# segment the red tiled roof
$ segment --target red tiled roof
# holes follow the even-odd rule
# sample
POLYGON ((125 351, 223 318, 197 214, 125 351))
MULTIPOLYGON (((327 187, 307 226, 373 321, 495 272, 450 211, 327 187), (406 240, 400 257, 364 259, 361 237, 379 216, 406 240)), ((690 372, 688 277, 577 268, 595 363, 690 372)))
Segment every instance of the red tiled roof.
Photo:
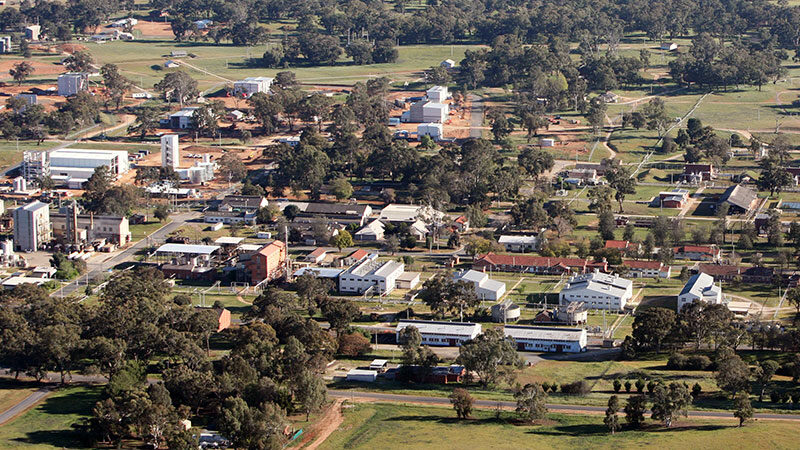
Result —
POLYGON ((663 266, 662 262, 656 261, 632 260, 624 260, 623 263, 626 266, 632 269, 646 269, 661 270, 663 266))
POLYGON ((719 253, 719 250, 712 247, 706 246, 681 246, 674 249, 676 253, 685 253, 690 252, 703 253, 714 254, 719 253))
POLYGON ((348 257, 356 260, 360 260, 368 255, 367 251, 363 249, 358 249, 349 254, 348 257))
POLYGON ((605 248, 627 249, 630 244, 629 241, 617 240, 607 240, 605 244, 605 248))
POLYGON ((545 257, 526 255, 504 255, 493 253, 489 253, 479 258, 477 262, 484 262, 495 265, 520 266, 545 267, 552 267, 558 265, 563 265, 569 267, 584 267, 588 264, 588 260, 577 258, 545 257))
POLYGON ((276 240, 271 243, 265 246, 258 250, 258 253, 266 256, 271 254, 284 248, 285 245, 283 241, 276 240))
POLYGON ((705 273, 711 275, 723 276, 724 275, 736 275, 740 273, 740 267, 731 265, 705 264, 700 264, 698 268, 700 272, 705 273))
POLYGON ((462 215, 462 216, 457 217, 455 220, 456 223, 460 223, 462 224, 467 222, 467 218, 466 217, 462 215))
POLYGON ((318 257, 323 255, 327 253, 327 249, 322 247, 318 247, 307 256, 312 257, 318 257))

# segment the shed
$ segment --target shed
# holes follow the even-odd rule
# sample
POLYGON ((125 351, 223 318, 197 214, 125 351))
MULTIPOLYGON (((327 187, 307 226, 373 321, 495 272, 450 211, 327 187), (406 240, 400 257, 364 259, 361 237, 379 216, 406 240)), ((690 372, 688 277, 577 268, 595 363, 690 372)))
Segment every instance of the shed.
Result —
POLYGON ((346 378, 347 381, 366 382, 375 382, 377 378, 378 372, 375 370, 353 369, 347 373, 346 378))
POLYGON ((376 359, 371 362, 369 367, 371 371, 372 370, 377 371, 382 373, 383 372, 387 369, 388 365, 388 360, 382 359, 376 359))
POLYGON ((396 284, 397 288, 402 289, 412 289, 418 285, 420 280, 420 272, 405 272, 396 278, 396 284))
POLYGON ((540 143, 541 147, 553 147, 555 144, 555 140, 552 138, 541 138, 540 143))

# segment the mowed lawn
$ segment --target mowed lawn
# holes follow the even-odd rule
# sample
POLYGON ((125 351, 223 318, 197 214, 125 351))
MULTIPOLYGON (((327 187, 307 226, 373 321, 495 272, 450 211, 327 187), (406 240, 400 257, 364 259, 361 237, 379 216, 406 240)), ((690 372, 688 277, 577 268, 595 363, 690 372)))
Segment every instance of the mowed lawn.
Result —
POLYGON ((704 448, 709 449, 754 448, 796 448, 797 424, 792 422, 766 421, 749 424, 738 429, 734 420, 714 420, 681 419, 669 430, 648 420, 648 428, 643 431, 621 431, 611 436, 602 422, 602 415, 590 416, 550 414, 545 425, 519 424, 511 412, 502 412, 497 419, 495 411, 478 410, 473 412, 473 420, 458 421, 452 409, 445 408, 371 403, 344 409, 345 421, 322 445, 320 449, 373 449, 377 448, 452 449, 474 449, 607 448, 639 448, 646 447, 664 449, 704 448))
POLYGON ((463 45, 446 46, 434 45, 404 46, 398 47, 399 59, 393 63, 357 66, 344 57, 333 66, 308 67, 300 66, 283 69, 268 69, 250 65, 248 59, 260 58, 270 44, 249 47, 239 47, 228 44, 198 43, 181 43, 165 40, 140 40, 142 41, 111 42, 101 45, 89 45, 89 50, 99 63, 115 63, 135 83, 149 89, 166 74, 168 70, 160 70, 172 51, 178 49, 197 56, 178 59, 197 68, 185 67, 192 77, 197 78, 202 89, 251 76, 273 76, 284 69, 294 71, 301 82, 318 83, 351 84, 372 77, 385 75, 395 79, 413 80, 420 77, 415 72, 437 65, 443 60, 449 58, 459 62, 463 58, 465 50, 478 47, 463 45))
POLYGON ((0 448, 7 449, 42 449, 65 448, 76 449, 87 448, 80 433, 73 428, 81 419, 89 415, 94 404, 98 399, 101 387, 70 387, 56 392, 49 396, 40 404, 16 418, 0 427, 0 448))

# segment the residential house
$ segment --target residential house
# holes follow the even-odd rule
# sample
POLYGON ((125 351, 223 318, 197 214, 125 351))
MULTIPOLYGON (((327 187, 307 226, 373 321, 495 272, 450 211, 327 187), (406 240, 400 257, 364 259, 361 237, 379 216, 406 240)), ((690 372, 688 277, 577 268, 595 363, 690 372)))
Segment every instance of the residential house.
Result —
POLYGON ((575 168, 568 171, 568 178, 571 178, 581 180, 586 184, 595 185, 599 180, 598 175, 596 169, 579 169, 575 168))
POLYGON ((586 329, 580 328, 536 327, 513 325, 506 325, 504 328, 504 335, 508 338, 513 339, 518 351, 550 352, 563 353, 561 352, 574 353, 578 353, 586 350, 587 342, 587 333, 586 329))
POLYGON ((540 244, 540 240, 538 236, 528 235, 501 235, 497 242, 504 246, 506 251, 513 252, 529 252, 538 250, 540 244))
POLYGON ((285 243, 278 240, 276 240, 264 246, 252 255, 247 268, 251 276, 251 284, 255 286, 267 279, 268 282, 284 277, 287 258, 287 251, 285 243))
POLYGON ((598 269, 602 271, 608 271, 607 262, 592 262, 586 259, 578 258, 543 257, 528 255, 505 255, 493 253, 489 253, 478 258, 473 265, 474 269, 482 271, 495 271, 518 272, 541 274, 558 274, 575 272, 584 273, 589 270, 598 269))
POLYGON ((482 300, 488 300, 497 301, 506 293, 506 287, 505 283, 490 279, 487 273, 474 270, 464 270, 455 273, 453 277, 455 281, 462 281, 472 283, 478 298, 482 300))
POLYGON ((703 181, 709 181, 717 178, 717 172, 713 164, 686 163, 684 167, 683 177, 688 180, 703 181))
POLYGON ((696 301, 703 301, 710 304, 721 304, 723 299, 721 287, 714 284, 714 277, 705 273, 699 273, 692 276, 688 281, 678 296, 677 307, 679 313, 683 307, 696 301))
POLYGON ((483 332, 481 325, 477 323, 445 322, 439 321, 405 320, 400 320, 396 328, 396 336, 399 343, 401 331, 410 326, 417 328, 422 338, 422 345, 441 346, 459 346, 463 343, 473 339, 483 332))
POLYGON ((593 272, 571 277, 559 294, 559 300, 560 304, 577 301, 586 303, 588 307, 595 309, 604 309, 621 311, 632 298, 632 282, 616 275, 593 272))
POLYGON ((731 265, 715 264, 698 264, 695 270, 699 273, 703 273, 712 276, 715 281, 733 282, 738 277, 742 283, 773 283, 775 271, 772 267, 748 267, 731 265))
POLYGON ((754 207, 758 198, 757 193, 750 189, 742 185, 736 185, 728 188, 721 197, 717 205, 717 208, 727 204, 729 208, 728 213, 731 214, 742 214, 746 213, 754 207))
POLYGON ((662 263, 658 261, 632 260, 624 260, 623 264, 627 269, 626 276, 633 278, 669 278, 671 275, 671 266, 662 263))
POLYGON ((454 219, 451 227, 452 231, 462 233, 469 231, 470 224, 469 220, 466 216, 462 215, 454 219))
POLYGON ((639 244, 628 241, 622 240, 607 240, 605 244, 604 248, 609 249, 615 249, 619 250, 621 254, 625 255, 626 254, 637 253, 639 248, 639 244))
POLYGON ((236 210, 257 211, 262 208, 268 206, 268 201, 265 197, 256 195, 226 195, 221 201, 219 207, 220 209, 229 210, 236 210))
POLYGON ((407 223, 411 224, 424 217, 429 216, 433 219, 438 220, 444 219, 445 214, 441 212, 425 206, 419 205, 393 204, 389 204, 382 209, 379 214, 379 220, 392 223, 407 223))
POLYGON ((341 273, 339 277, 339 291, 342 293, 348 293, 363 294, 370 291, 381 296, 391 293, 396 287, 396 280, 404 271, 404 263, 396 261, 384 261, 372 259, 367 259, 341 273))
POLYGON ((178 61, 172 60, 168 60, 163 63, 164 68, 176 68, 180 67, 180 63, 178 61))
POLYGON ((674 258, 679 259, 697 261, 718 261, 720 257, 721 251, 720 249, 714 246, 692 246, 689 245, 685 246, 674 247, 674 258))
POLYGON ((785 167, 785 170, 792 176, 794 185, 796 186, 800 185, 800 167, 785 167))
POLYGON ((27 252, 37 251, 43 249, 44 245, 52 239, 52 230, 49 211, 49 204, 38 201, 34 201, 25 205, 19 207, 13 210, 14 234, 14 241, 15 247, 19 250, 27 252))
POLYGON ((291 203, 299 208, 296 221, 302 221, 303 218, 323 218, 349 224, 354 223, 363 226, 372 214, 373 211, 370 205, 351 203, 318 203, 296 202, 283 202, 279 204, 279 209, 282 210, 291 203))

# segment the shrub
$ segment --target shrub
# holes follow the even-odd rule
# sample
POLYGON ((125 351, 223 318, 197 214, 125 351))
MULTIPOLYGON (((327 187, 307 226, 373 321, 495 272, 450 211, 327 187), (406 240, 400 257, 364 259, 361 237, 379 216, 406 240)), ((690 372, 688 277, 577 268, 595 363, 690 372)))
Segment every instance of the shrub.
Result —
POLYGON ((799 403, 800 405, 800 391, 795 391, 790 394, 792 401, 795 405, 796 407, 799 403))
POLYGON ((686 369, 695 370, 706 370, 710 368, 712 364, 710 358, 704 355, 691 355, 687 360, 686 369))
POLYGON ((780 393, 776 391, 772 391, 769 395, 770 399, 773 403, 779 403, 781 399, 780 393))
POLYGON ((641 394, 644 390, 646 384, 644 380, 640 378, 636 380, 635 384, 637 392, 641 394))
POLYGON ((654 380, 652 380, 647 383, 647 390, 649 394, 652 394, 654 389, 657 385, 658 383, 654 380))
POLYGON ((781 402, 784 403, 789 403, 791 398, 789 393, 787 392, 782 392, 781 395, 781 402))
POLYGON ((625 391, 628 393, 630 393, 631 392, 632 384, 630 380, 626 380, 625 384, 624 382, 625 391))
POLYGON ((613 383, 613 389, 615 393, 616 393, 620 392, 622 385, 622 383, 617 379, 615 379, 613 383))
POLYGON ((339 353, 346 356, 359 356, 364 354, 371 350, 370 341, 360 333, 352 333, 350 334, 343 334, 338 338, 339 353))
POLYGON ((585 380, 580 380, 572 383, 566 383, 561 385, 561 389, 562 393, 570 395, 585 395, 590 392, 590 388, 588 384, 585 380))
POLYGON ((688 359, 686 355, 679 353, 673 353, 669 358, 666 365, 668 369, 681 369, 685 368, 688 359))
POLYGON ((559 386, 556 382, 554 382, 550 385, 550 389, 552 393, 554 393, 558 390, 559 386))
POLYGON ((701 394, 702 390, 702 388, 699 383, 695 383, 692 388, 692 396, 696 399, 701 394))
POLYGON ((544 392, 548 392, 548 391, 550 388, 550 383, 548 382, 543 382, 541 385, 542 388, 544 392))

